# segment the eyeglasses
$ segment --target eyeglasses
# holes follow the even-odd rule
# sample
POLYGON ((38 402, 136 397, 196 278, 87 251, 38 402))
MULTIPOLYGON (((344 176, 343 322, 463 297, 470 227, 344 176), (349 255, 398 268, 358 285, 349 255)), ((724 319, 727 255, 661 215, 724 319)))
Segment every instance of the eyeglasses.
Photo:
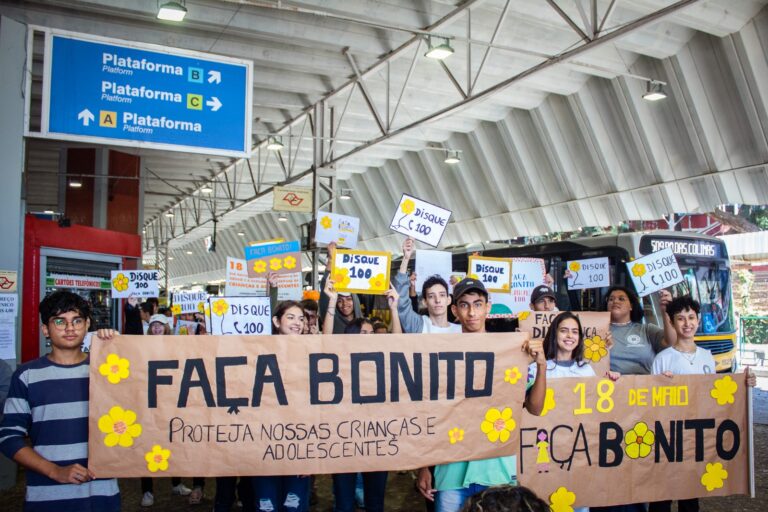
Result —
POLYGON ((84 328, 86 324, 86 320, 80 317, 74 318, 71 322, 66 320, 65 318, 58 317, 52 319, 53 325, 57 331, 65 331, 69 324, 74 330, 80 330, 84 328))

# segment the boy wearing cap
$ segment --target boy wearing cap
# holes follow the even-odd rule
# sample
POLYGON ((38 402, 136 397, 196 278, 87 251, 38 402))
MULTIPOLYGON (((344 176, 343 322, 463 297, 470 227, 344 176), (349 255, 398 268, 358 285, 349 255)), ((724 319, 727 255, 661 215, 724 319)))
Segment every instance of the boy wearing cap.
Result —
POLYGON ((553 289, 546 285, 540 285, 534 289, 531 295, 530 306, 531 310, 540 312, 557 311, 556 302, 556 297, 553 289))
MULTIPOLYGON (((491 486, 507 484, 516 484, 516 459, 513 455, 481 460, 444 464, 435 467, 435 485, 433 489, 431 475, 428 468, 421 468, 417 485, 420 492, 426 499, 435 500, 435 512, 458 512, 469 497, 491 486)), ((461 324, 463 333, 486 333, 485 322, 491 308, 486 289, 480 281, 470 278, 465 278, 454 287, 454 301, 452 311, 461 324)), ((531 340, 527 347, 528 351, 535 360, 538 370, 534 381, 529 380, 524 407, 533 414, 539 415, 543 407, 546 390, 546 360, 541 340, 531 340)))

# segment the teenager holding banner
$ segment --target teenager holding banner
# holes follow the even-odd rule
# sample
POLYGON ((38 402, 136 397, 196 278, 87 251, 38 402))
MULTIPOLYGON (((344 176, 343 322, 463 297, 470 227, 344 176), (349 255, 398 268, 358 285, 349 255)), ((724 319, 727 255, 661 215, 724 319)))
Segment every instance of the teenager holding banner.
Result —
MULTIPOLYGON (((516 456, 506 456, 496 458, 446 464, 435 466, 434 477, 435 484, 432 488, 432 476, 427 468, 421 468, 417 483, 418 490, 425 498, 435 501, 435 512, 458 512, 469 497, 483 491, 490 486, 516 483, 516 456)), ((452 309, 455 316, 460 321, 463 333, 484 333, 486 320, 491 308, 486 289, 480 281, 470 278, 465 278, 454 287, 454 302, 452 309)), ((526 347, 529 353, 534 359, 537 370, 535 378, 529 374, 529 378, 524 406, 532 414, 539 415, 543 407, 546 393, 546 361, 542 339, 530 340, 526 347)))
POLYGON ((427 315, 420 315, 414 312, 409 294, 409 279, 407 275, 408 264, 414 253, 414 242, 413 238, 407 238, 403 244, 403 256, 399 271, 394 278, 394 285, 400 297, 397 311, 404 333, 457 333, 462 332, 461 325, 448 322, 448 311, 451 301, 447 283, 439 276, 429 277, 424 283, 422 290, 422 296, 427 306, 427 315))

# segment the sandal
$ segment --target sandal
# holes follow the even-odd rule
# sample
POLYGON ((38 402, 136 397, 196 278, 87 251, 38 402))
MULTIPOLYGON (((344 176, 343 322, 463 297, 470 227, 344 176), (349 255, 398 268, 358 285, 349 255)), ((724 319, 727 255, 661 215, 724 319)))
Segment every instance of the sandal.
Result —
POLYGON ((201 503, 203 496, 203 490, 199 487, 195 487, 189 495, 189 505, 196 505, 201 503))

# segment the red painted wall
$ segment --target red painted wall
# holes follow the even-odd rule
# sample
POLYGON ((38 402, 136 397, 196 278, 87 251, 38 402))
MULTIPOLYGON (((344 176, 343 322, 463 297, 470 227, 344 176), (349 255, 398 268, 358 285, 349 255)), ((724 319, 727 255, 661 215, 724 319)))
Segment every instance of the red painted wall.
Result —
POLYGON ((82 174, 93 175, 95 167, 95 148, 69 148, 67 152, 67 162, 66 169, 67 175, 76 175, 71 179, 78 179, 82 184, 82 188, 71 188, 67 178, 65 206, 65 215, 74 224, 93 226, 94 192, 94 178, 76 176, 82 174))
POLYGON ((136 235, 139 231, 139 210, 140 200, 139 195, 140 189, 138 177, 140 176, 140 157, 116 151, 109 151, 109 179, 107 217, 107 229, 136 235), (129 177, 135 179, 113 179, 117 177, 129 177))

